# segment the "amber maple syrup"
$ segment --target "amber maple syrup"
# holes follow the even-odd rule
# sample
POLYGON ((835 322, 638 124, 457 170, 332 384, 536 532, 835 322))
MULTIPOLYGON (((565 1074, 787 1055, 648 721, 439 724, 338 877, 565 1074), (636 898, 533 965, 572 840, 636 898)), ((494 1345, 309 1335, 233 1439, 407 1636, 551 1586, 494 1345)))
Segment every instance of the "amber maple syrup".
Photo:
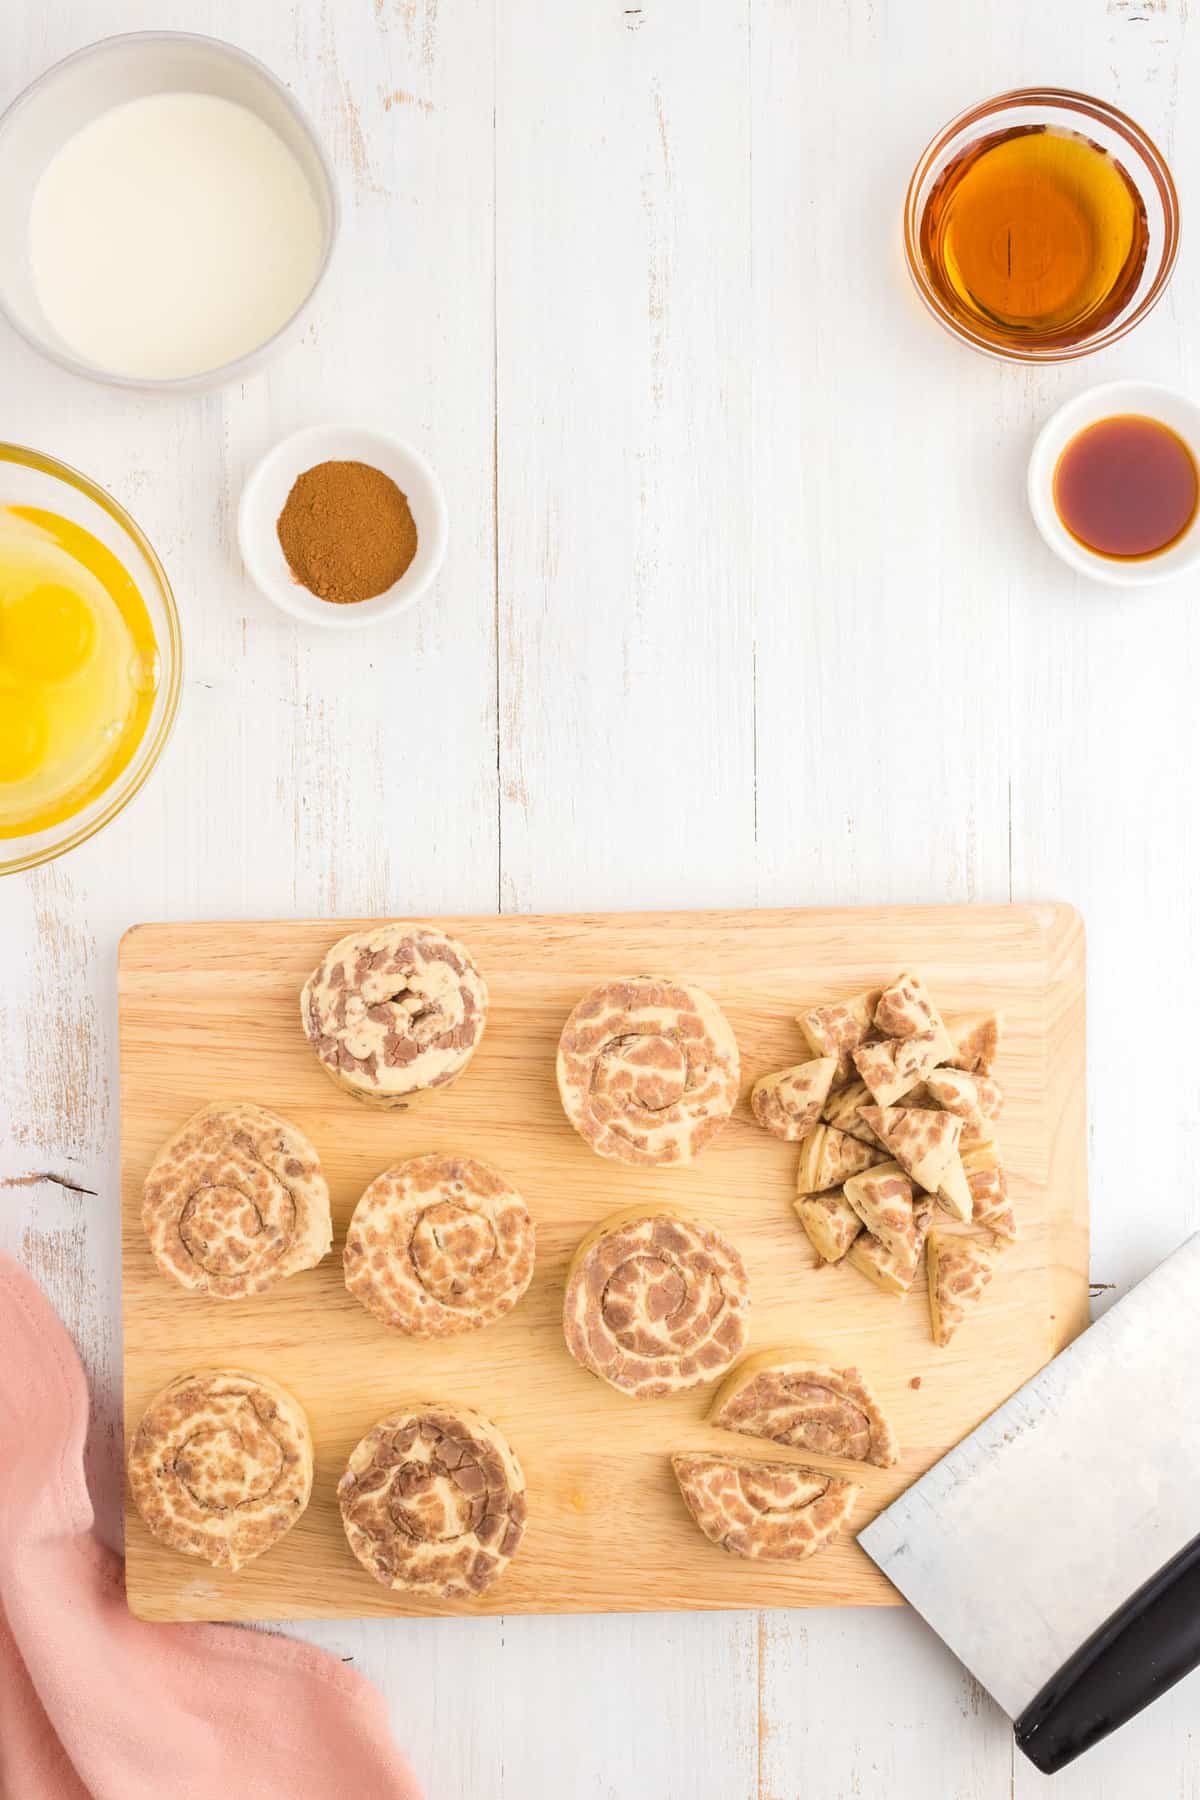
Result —
POLYGON ((1101 330, 1120 313, 1138 283, 1146 260, 1149 233, 1145 206, 1122 163, 1083 135, 1052 126, 1022 125, 978 139, 946 166, 930 192, 920 224, 920 247, 927 274, 950 314, 971 330, 1007 347, 1068 347, 1101 330))
POLYGON ((1055 468, 1053 488, 1055 508, 1067 529, 1083 546, 1107 558, 1137 561, 1160 554, 1179 540, 1192 524, 1200 497, 1200 475, 1190 449, 1180 436, 1156 418, 1126 413, 1102 419, 1077 433, 1066 445, 1055 468))

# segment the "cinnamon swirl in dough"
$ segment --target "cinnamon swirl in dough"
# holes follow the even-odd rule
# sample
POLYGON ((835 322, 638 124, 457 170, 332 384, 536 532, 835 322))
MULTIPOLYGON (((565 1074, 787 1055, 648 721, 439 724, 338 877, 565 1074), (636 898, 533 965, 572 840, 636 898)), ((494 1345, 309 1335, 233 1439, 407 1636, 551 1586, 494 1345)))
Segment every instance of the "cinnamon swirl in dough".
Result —
POLYGON ((732 1029, 715 1001, 701 990, 665 978, 641 977, 615 981, 595 989, 576 1004, 562 1031, 557 1058, 557 1081, 563 1108, 572 1126, 599 1155, 642 1166, 663 1166, 689 1162, 719 1131, 731 1113, 738 1097, 739 1055, 732 1029))
POLYGON ((144 1183, 142 1217, 152 1252, 161 1271, 182 1287, 224 1299, 239 1299, 261 1292, 286 1277, 315 1266, 330 1250, 332 1238, 329 1193, 315 1149, 293 1125, 264 1109, 248 1103, 209 1106, 194 1114, 157 1155, 144 1183))
POLYGON ((378 1422, 357 1445, 336 1490, 344 1528, 352 1553, 377 1582, 396 1590, 448 1598, 478 1596, 501 1577, 522 1541, 526 1518, 525 1479, 518 1460, 496 1424, 467 1406, 429 1402, 401 1409, 378 1422))
POLYGON ((799 1561, 817 1552, 835 1537, 848 1518, 861 1488, 843 1478, 800 1465, 710 1454, 683 1454, 672 1457, 672 1466, 685 1503, 702 1533, 721 1549, 744 1557, 799 1561))
POLYGON ((293 1397, 267 1377, 236 1371, 221 1370, 180 1376, 158 1394, 142 1417, 129 1451, 128 1472, 133 1501, 151 1533, 174 1550, 203 1558, 217 1568, 234 1571, 269 1548, 294 1526, 309 1502, 313 1473, 312 1441, 306 1415, 293 1397))
POLYGON ((404 1107, 423 1091, 447 1085, 463 1072, 484 1034, 489 996, 482 976, 464 945, 432 928, 394 923, 369 931, 349 934, 334 944, 305 984, 300 1001, 302 1025, 324 1070, 336 1084, 367 1105, 383 1108, 404 1107))
POLYGON ((534 1227, 520 1194, 497 1170, 473 1158, 433 1154, 407 1159, 373 1180, 359 1199, 350 1222, 344 1254, 345 1284, 359 1302, 388 1326, 412 1336, 441 1337, 490 1325, 511 1310, 522 1297, 532 1277, 535 1255, 534 1227))
POLYGON ((635 1209, 606 1219, 584 1238, 571 1261, 564 1300, 563 1327, 569 1353, 584 1367, 630 1396, 657 1398, 717 1379, 745 1348, 750 1300, 746 1270, 737 1249, 716 1231, 664 1209, 648 1215, 635 1209))

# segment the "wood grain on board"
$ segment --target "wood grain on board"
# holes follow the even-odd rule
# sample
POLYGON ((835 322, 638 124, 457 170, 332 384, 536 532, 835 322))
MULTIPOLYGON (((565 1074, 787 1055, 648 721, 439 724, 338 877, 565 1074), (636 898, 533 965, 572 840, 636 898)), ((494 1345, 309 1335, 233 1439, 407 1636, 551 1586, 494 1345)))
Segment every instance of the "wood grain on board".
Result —
POLYGON ((234 1576, 161 1548, 129 1509, 127 1580, 131 1608, 143 1617, 256 1619, 442 1612, 510 1613, 890 1604, 899 1597, 849 1537, 806 1565, 755 1564, 721 1554, 696 1532, 675 1490, 668 1457, 678 1449, 746 1446, 703 1423, 711 1389, 656 1402, 631 1402, 580 1370, 566 1354, 558 1321, 565 1267, 582 1232, 615 1208, 668 1201, 727 1232, 745 1255, 752 1289, 751 1348, 804 1340, 833 1364, 859 1363, 879 1391, 904 1449, 897 1469, 859 1471, 865 1489, 854 1523, 861 1526, 1085 1324, 1087 1299, 1083 926, 1071 908, 1048 905, 480 918, 448 922, 474 950, 492 988, 491 1022, 481 1050, 460 1083, 407 1112, 373 1113, 337 1091, 318 1067, 298 1024, 301 982, 332 939, 360 921, 138 926, 121 943, 120 1006, 126 1433, 165 1382, 193 1368, 226 1364, 264 1371, 292 1390, 308 1411, 317 1445, 312 1505, 287 1539, 234 1576), (919 969, 946 1013, 997 1005, 1007 1021, 998 1072, 1008 1095, 1001 1136, 1023 1237, 1002 1259, 984 1306, 944 1352, 931 1345, 922 1278, 906 1302, 890 1301, 850 1269, 819 1267, 792 1213, 796 1151, 755 1128, 744 1100, 755 1077, 806 1054, 793 1018, 797 1008, 875 985, 910 966, 919 969), (370 1424, 407 1396, 467 1401, 497 1419, 522 1459, 530 1487, 530 1526, 520 1555, 492 1592, 472 1605, 417 1602, 379 1587, 353 1561, 342 1536, 333 1491, 349 1450, 370 1424), (292 1118, 321 1151, 334 1200, 335 1254, 254 1300, 226 1304, 173 1289, 154 1267, 140 1223, 140 1186, 158 1145, 199 1104, 247 1097, 292 1118), (554 1084, 554 1046, 570 1005, 598 980, 649 969, 699 982, 727 1010, 742 1049, 743 1100, 725 1132, 687 1170, 631 1170, 595 1157, 564 1121, 554 1084), (429 1346, 388 1332, 343 1290, 339 1249, 352 1206, 368 1180, 393 1161, 431 1149, 456 1150, 493 1160, 522 1190, 538 1227, 538 1270, 515 1313, 488 1331, 429 1346))

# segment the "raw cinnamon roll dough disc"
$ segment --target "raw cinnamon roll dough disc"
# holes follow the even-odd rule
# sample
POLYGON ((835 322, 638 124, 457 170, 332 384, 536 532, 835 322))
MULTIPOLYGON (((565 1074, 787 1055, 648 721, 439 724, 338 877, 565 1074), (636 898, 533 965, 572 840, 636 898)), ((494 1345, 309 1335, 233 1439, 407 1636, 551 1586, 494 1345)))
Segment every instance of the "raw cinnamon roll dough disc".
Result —
POLYGON ((375 1579, 392 1589, 449 1598, 480 1595, 501 1576, 521 1542, 526 1518, 525 1480, 519 1462, 497 1425, 470 1408, 430 1401, 404 1408, 378 1422, 355 1447, 337 1491, 345 1535, 356 1558, 375 1579))
POLYGON ((142 1217, 154 1257, 163 1273, 183 1287, 225 1299, 239 1299, 260 1292, 286 1277, 316 1265, 330 1250, 332 1239, 329 1193, 315 1149, 295 1127, 269 1111, 248 1103, 209 1106, 194 1114, 157 1155, 144 1183, 142 1217))
POLYGON ((152 1535, 175 1550, 202 1557, 216 1568, 234 1570, 266 1551, 295 1524, 309 1502, 313 1475, 313 1448, 307 1418, 295 1398, 268 1378, 238 1371, 219 1370, 180 1376, 158 1394, 142 1417, 129 1452, 128 1473, 133 1500, 152 1535))
POLYGON ((802 1465, 708 1454, 686 1454, 673 1456, 672 1465, 686 1505, 703 1534, 722 1549, 745 1557, 799 1560, 818 1552, 836 1535, 846 1521, 861 1490, 857 1484, 802 1465))
POLYGON ((422 1091, 449 1084, 463 1071, 484 1035, 489 995, 483 978, 464 945, 434 929, 398 923, 348 935, 334 944, 303 987, 300 1004, 303 1027, 327 1075, 363 1103, 379 1107, 403 1107, 422 1091))
POLYGON ((558 1049, 557 1074, 560 1097, 569 1122, 599 1155, 643 1166, 687 1163, 716 1135, 731 1113, 738 1097, 739 1053, 732 1029, 717 1004, 702 990, 662 978, 641 977, 611 982, 592 991, 577 1004, 565 1024, 558 1049))
POLYGON ((535 1259, 535 1229, 520 1194, 497 1170, 473 1158, 436 1154, 411 1158, 372 1180, 357 1203, 348 1231, 344 1255, 345 1285, 360 1303, 390 1327, 414 1336, 440 1337, 490 1325, 513 1308, 529 1286, 535 1259))
POLYGON ((748 1329, 749 1293, 745 1268, 738 1250, 716 1231, 664 1209, 648 1215, 634 1210, 612 1216, 587 1235, 577 1249, 568 1273, 563 1312, 564 1333, 569 1351, 581 1365, 629 1396, 658 1398, 718 1378, 744 1349, 748 1329))

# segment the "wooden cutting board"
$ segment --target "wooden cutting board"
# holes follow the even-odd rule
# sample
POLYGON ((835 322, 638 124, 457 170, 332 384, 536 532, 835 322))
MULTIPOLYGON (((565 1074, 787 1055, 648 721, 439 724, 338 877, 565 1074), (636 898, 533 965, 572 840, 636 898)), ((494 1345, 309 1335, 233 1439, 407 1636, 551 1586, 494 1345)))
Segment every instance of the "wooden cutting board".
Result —
POLYGON ((371 1112, 337 1090, 318 1067, 298 1024, 301 983, 333 939, 367 921, 141 925, 126 934, 120 952, 125 1398, 129 1434, 155 1392, 177 1374, 225 1363, 271 1374, 303 1402, 316 1438, 316 1477, 311 1507, 286 1539, 234 1576, 158 1546, 130 1506, 126 1527, 128 1600, 135 1614, 154 1619, 267 1619, 477 1611, 498 1613, 889 1604, 900 1598, 849 1537, 804 1565, 756 1564, 722 1553, 700 1535, 682 1505, 668 1464, 671 1452, 715 1446, 754 1455, 754 1441, 717 1432, 703 1421, 711 1389, 656 1402, 629 1401, 577 1367, 565 1350, 558 1321, 565 1270, 577 1240, 617 1207, 671 1201, 730 1235, 745 1257, 752 1289, 751 1349, 801 1340, 834 1365, 860 1364, 878 1391, 904 1448, 896 1469, 859 1468, 858 1529, 1087 1323, 1087 1237, 1083 923, 1069 907, 1045 905, 438 919, 474 951, 492 991, 484 1045, 457 1085, 407 1112, 371 1112), (981 1309, 945 1351, 931 1345, 923 1273, 906 1302, 883 1296, 849 1267, 819 1267, 792 1210, 797 1149, 756 1129, 745 1101, 754 1078, 806 1057, 794 1012, 883 983, 908 967, 921 971, 944 1013, 998 1006, 1007 1023, 997 1072, 1008 1094, 1001 1139, 1022 1237, 1003 1258, 981 1309), (434 1604, 389 1593, 361 1570, 343 1540, 334 1491, 351 1447, 376 1419, 410 1397, 465 1401, 495 1418, 510 1439, 528 1475, 530 1523, 522 1550, 501 1582, 480 1602, 434 1604), (159 1145, 201 1103, 250 1098, 294 1120, 322 1154, 333 1198, 335 1251, 323 1264, 252 1300, 225 1304, 176 1290, 155 1269, 140 1223, 141 1182, 159 1145), (727 1128, 689 1169, 642 1172, 596 1158, 564 1121, 553 1080, 556 1039, 573 1002, 602 979, 650 971, 705 987, 728 1013, 742 1050, 743 1100, 727 1128), (528 1295, 500 1325, 430 1347, 386 1331, 342 1287, 340 1250, 349 1215, 366 1182, 395 1160, 430 1150, 454 1150, 489 1159, 516 1181, 538 1226, 538 1267, 528 1295))

